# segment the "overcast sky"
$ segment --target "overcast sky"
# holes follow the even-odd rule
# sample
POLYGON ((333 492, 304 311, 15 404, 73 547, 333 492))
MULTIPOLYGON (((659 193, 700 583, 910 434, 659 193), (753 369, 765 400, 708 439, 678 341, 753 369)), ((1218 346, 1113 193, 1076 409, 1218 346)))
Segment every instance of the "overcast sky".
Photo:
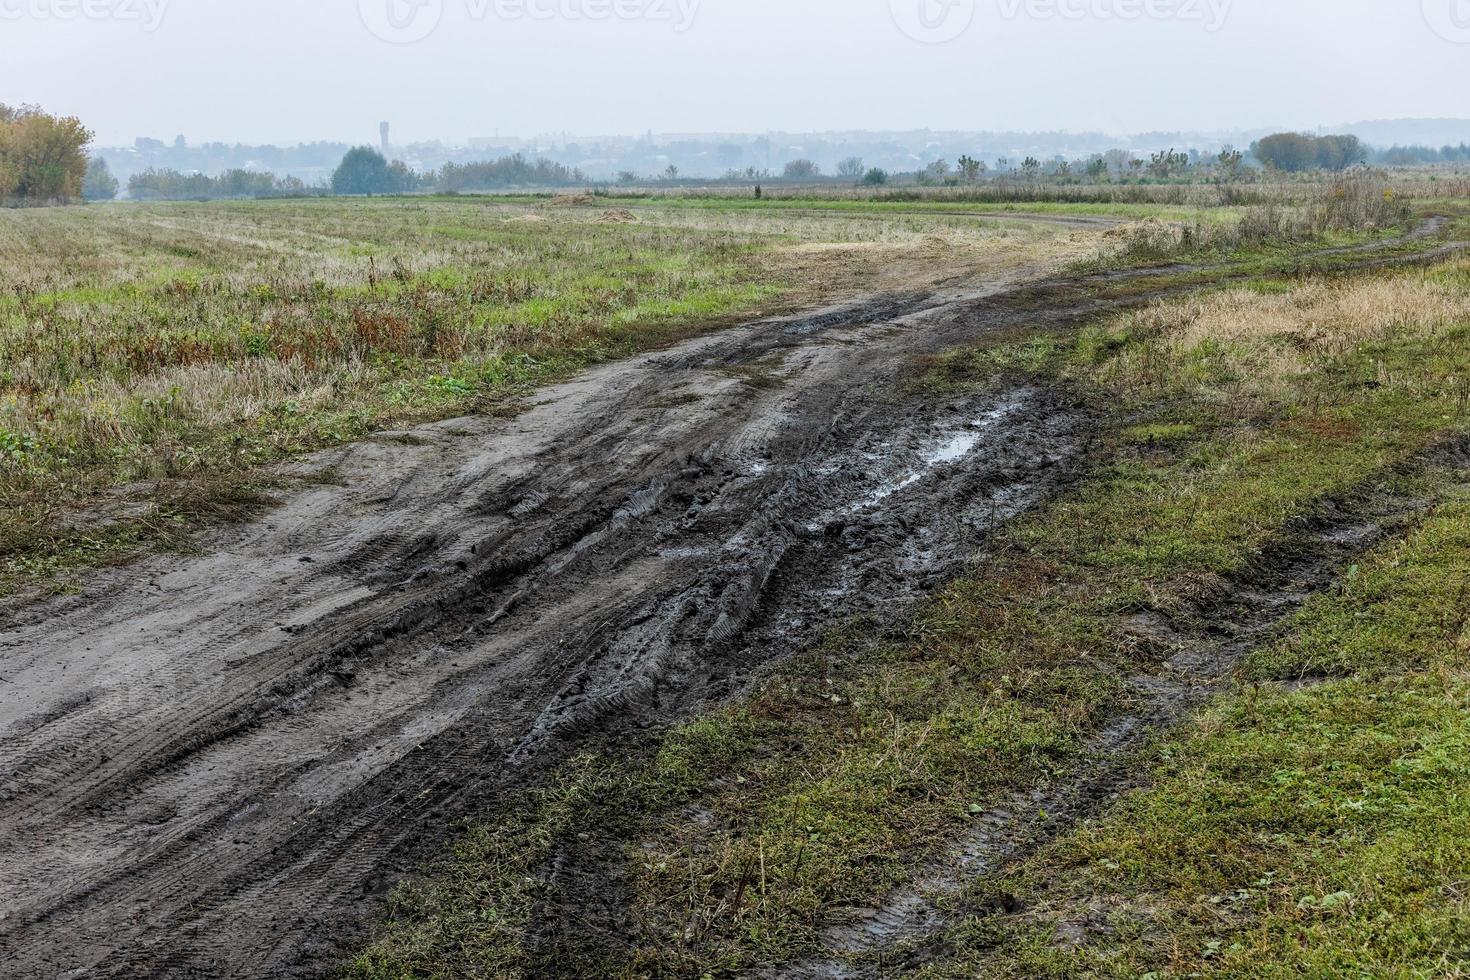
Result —
POLYGON ((395 142, 501 135, 860 129, 1099 129, 1113 134, 1161 129, 1209 130, 1274 126, 1300 128, 1384 117, 1470 116, 1470 0, 0 0, 0 102, 31 103, 83 118, 103 144, 129 143, 137 135, 237 142, 373 141, 380 118, 393 121, 395 142))

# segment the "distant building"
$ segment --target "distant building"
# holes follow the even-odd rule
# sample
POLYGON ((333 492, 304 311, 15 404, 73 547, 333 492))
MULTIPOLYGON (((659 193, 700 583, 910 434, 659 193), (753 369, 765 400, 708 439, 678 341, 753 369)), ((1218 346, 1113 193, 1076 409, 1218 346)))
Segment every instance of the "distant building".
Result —
POLYGON ((386 121, 382 121, 379 126, 380 132, 380 144, 382 153, 386 156, 389 155, 390 147, 390 123, 386 121))

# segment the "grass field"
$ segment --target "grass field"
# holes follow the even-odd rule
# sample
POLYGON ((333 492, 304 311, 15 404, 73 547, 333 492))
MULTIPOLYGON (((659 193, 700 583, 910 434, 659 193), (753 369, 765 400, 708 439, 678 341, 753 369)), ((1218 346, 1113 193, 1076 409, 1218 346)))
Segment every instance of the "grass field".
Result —
MULTIPOLYGON (((1072 393, 1103 420, 1088 479, 990 542, 975 566, 890 635, 853 623, 743 696, 614 759, 591 752, 468 831, 454 853, 396 895, 390 920, 347 971, 358 978, 724 975, 814 954, 833 915, 877 902, 1009 795, 1068 777, 1103 726, 1138 707, 1134 679, 1163 673, 1159 645, 1138 635, 1139 615, 1187 627, 1322 503, 1392 493, 1419 507, 1406 534, 1373 549, 1240 661, 1221 696, 1143 751, 1140 787, 952 901, 953 922, 924 967, 932 976, 1234 976, 1272 962, 1282 975, 1460 976, 1466 941, 1466 585, 1470 515, 1462 468, 1422 462, 1431 448, 1470 430, 1470 259, 1416 269, 1352 271, 1355 262, 1435 247, 1438 237, 1302 262, 1304 247, 1373 245, 1402 206, 1376 189, 1374 220, 1339 220, 1331 207, 1286 228, 1248 210, 1162 203, 996 206, 956 201, 470 198, 121 206, 0 213, 0 500, 0 585, 65 587, 70 573, 146 545, 185 542, 201 522, 253 507, 277 460, 415 421, 513 409, 516 396, 596 362, 656 347, 739 318, 857 293, 924 289, 965 277, 1158 265, 1162 270, 1018 295, 1018 305, 1169 294, 1144 307, 1054 329, 1010 333, 907 366, 911 389, 939 399, 1018 376, 1072 393), (525 940, 536 907, 556 897, 543 869, 567 837, 594 842, 618 868, 636 939, 613 947, 593 931, 550 952, 525 940), (1123 230, 1026 221, 1026 214, 1145 221, 1123 230)), ((1446 237, 1466 231, 1464 206, 1445 199, 1446 237)))
POLYGON ((493 408, 511 396, 597 361, 654 347, 739 317, 875 287, 898 266, 922 285, 925 266, 937 272, 983 254, 1024 260, 1050 251, 1067 233, 1044 225, 956 222, 917 214, 890 223, 822 214, 645 211, 632 223, 605 223, 601 210, 495 202, 416 199, 105 206, 0 212, 0 366, 0 580, 12 586, 89 564, 145 540, 170 540, 208 514, 249 502, 241 477, 261 464, 387 427, 493 408))

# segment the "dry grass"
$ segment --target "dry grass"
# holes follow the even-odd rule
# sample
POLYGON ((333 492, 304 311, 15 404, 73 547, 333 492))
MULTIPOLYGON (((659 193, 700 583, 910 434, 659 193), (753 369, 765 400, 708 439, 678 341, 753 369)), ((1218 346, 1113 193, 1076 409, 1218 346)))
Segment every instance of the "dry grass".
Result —
POLYGON ((1000 283, 1017 277, 1053 274, 1096 252, 1102 240, 1102 231, 1067 231, 1041 226, 1018 230, 939 229, 897 241, 808 242, 779 248, 770 254, 769 261, 796 285, 802 297, 809 301, 875 292, 903 292, 927 290, 954 284, 1000 283))
POLYGON ((1105 248, 1086 265, 1103 268, 1201 260, 1240 255, 1293 243, 1308 242, 1349 245, 1392 228, 1409 229, 1414 218, 1409 196, 1381 173, 1365 172, 1316 186, 1306 200, 1270 200, 1242 210, 1219 208, 1185 220, 1163 221, 1154 216, 1111 230, 1105 248))
POLYGON ((1102 373, 1109 383, 1163 389, 1205 382, 1277 404, 1298 401, 1311 391, 1312 375, 1364 348, 1406 339, 1431 339, 1470 319, 1470 294, 1449 284, 1449 277, 1470 268, 1464 261, 1432 274, 1312 281, 1282 294, 1237 288, 1186 300, 1158 304, 1123 318, 1107 328, 1115 336, 1145 336, 1147 340, 1108 362, 1102 373))

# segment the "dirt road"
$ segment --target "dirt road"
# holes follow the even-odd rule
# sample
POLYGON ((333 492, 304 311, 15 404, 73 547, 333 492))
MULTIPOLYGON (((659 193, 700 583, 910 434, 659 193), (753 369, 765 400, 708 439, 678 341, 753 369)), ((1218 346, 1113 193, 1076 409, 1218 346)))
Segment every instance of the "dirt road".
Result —
POLYGON ((1066 480, 1084 446, 1089 421, 1061 396, 1019 384, 934 404, 902 393, 896 381, 911 356, 976 336, 996 323, 987 297, 1005 283, 980 289, 880 299, 806 318, 755 323, 602 369, 544 393, 516 420, 460 420, 378 437, 302 465, 323 480, 252 525, 215 533, 196 557, 161 558, 102 577, 83 595, 29 610, 0 635, 0 944, 7 977, 302 976, 331 967, 339 939, 376 908, 374 899, 465 816, 597 731, 663 723, 742 685, 756 668, 802 647, 824 626, 854 614, 895 611, 958 568, 987 528, 1040 500, 1066 480))

